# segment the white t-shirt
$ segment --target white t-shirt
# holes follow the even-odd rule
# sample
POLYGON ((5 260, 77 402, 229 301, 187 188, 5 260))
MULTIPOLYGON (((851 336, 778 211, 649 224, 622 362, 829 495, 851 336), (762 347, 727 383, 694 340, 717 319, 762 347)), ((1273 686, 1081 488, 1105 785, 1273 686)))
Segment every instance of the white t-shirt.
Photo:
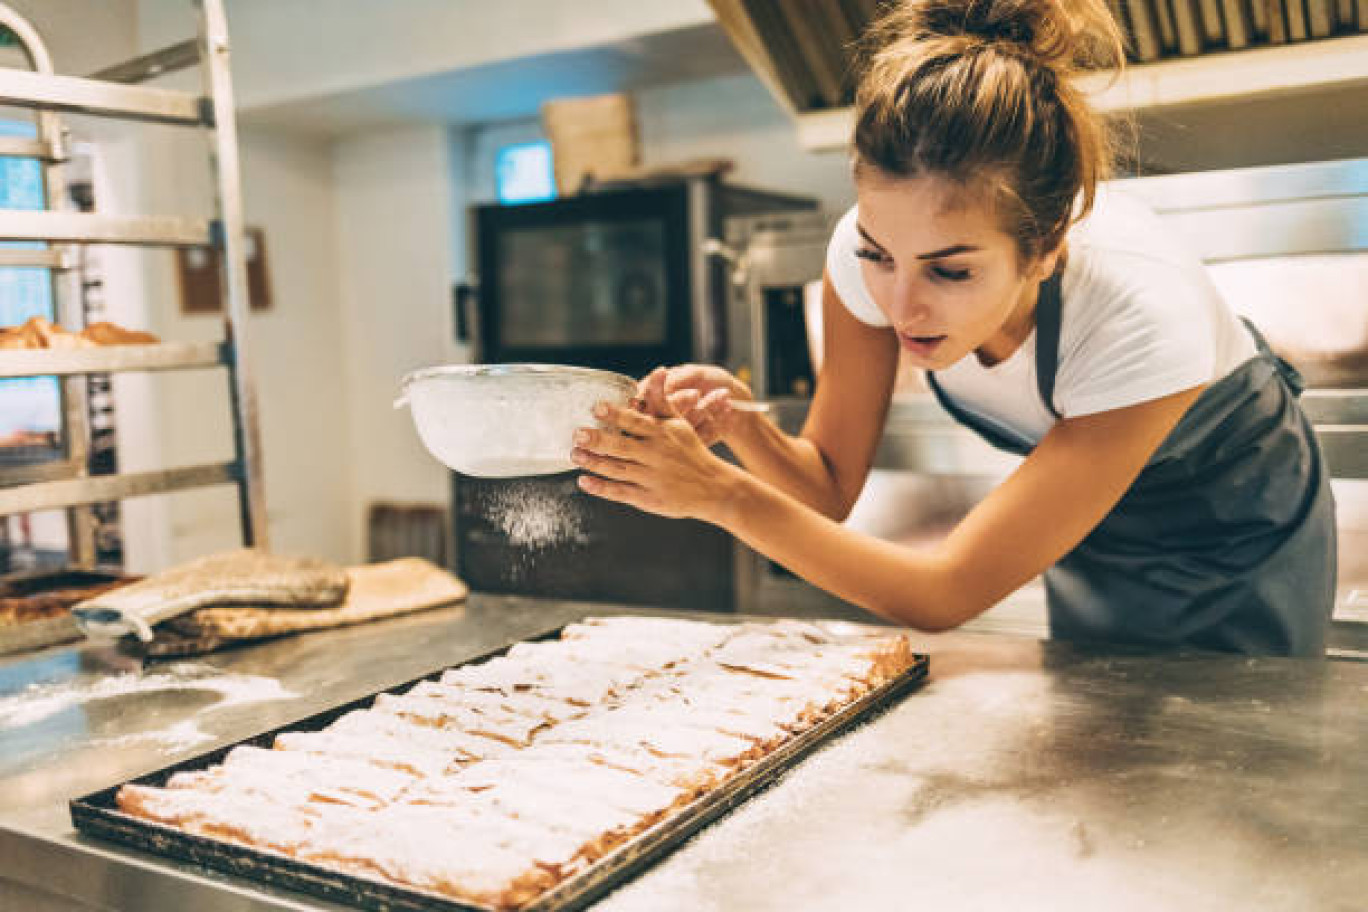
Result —
MULTIPOLYGON (((1067 260, 1062 279, 1062 311, 1054 405, 1063 417, 1075 417, 1126 407, 1220 380, 1257 353, 1253 339, 1219 294, 1200 261, 1177 245, 1159 219, 1146 206, 1112 188, 1100 187, 1093 212, 1069 231, 1067 260)), ((1056 421, 1041 400, 1036 383, 1036 335, 1034 330, 1016 352, 998 364, 986 368, 973 353, 935 375, 945 393, 965 409, 1038 442, 1056 421)), ((861 244, 856 227, 857 208, 853 207, 838 223, 829 244, 826 266, 835 291, 851 314, 868 325, 883 327, 891 325, 868 293, 855 251, 861 244)))

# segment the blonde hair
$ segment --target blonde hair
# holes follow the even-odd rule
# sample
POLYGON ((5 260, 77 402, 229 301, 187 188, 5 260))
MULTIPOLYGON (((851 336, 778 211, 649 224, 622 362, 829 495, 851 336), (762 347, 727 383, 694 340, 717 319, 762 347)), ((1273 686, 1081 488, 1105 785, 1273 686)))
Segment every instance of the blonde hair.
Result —
POLYGON ((1110 174, 1114 146, 1109 125, 1088 103, 1071 78, 1084 66, 1123 66, 1124 41, 1103 0, 918 0, 898 5, 874 26, 866 46, 865 71, 856 92, 855 165, 857 179, 869 167, 892 179, 936 175, 975 191, 989 190, 1006 230, 1015 237, 1021 256, 1028 260, 1057 248, 1072 223, 1092 209, 1097 183, 1110 174))

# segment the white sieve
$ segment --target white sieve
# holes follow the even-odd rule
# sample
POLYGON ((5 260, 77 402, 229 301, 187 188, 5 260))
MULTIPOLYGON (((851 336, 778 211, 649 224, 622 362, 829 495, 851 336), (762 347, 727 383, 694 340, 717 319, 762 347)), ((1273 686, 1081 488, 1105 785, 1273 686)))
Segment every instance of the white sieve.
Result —
POLYGON ((631 377, 607 371, 565 366, 529 364, 498 364, 490 365, 447 365, 418 370, 405 376, 396 409, 408 404, 419 436, 430 453, 449 468, 467 475, 493 478, 551 474, 575 469, 570 459, 575 429, 596 424, 591 408, 601 400, 627 406, 636 392, 637 384, 631 377))

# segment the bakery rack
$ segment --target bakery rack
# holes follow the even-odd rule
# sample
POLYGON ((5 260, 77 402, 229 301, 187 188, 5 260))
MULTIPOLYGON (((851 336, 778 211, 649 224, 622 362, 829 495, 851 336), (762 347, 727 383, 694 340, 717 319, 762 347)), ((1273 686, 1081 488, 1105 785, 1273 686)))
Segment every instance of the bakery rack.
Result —
POLYGON ((268 546, 256 401, 249 364, 246 328, 249 309, 243 211, 228 36, 222 0, 196 0, 200 12, 198 37, 108 68, 86 79, 56 74, 46 46, 32 25, 5 3, 0 3, 0 25, 10 31, 27 58, 31 69, 0 68, 0 104, 34 110, 36 138, 0 138, 0 156, 34 157, 41 163, 47 211, 0 210, 0 241, 43 242, 33 249, 0 249, 0 267, 36 267, 49 271, 57 324, 78 330, 82 321, 77 254, 82 244, 115 244, 154 247, 214 247, 222 254, 223 342, 112 346, 108 348, 0 350, 0 377, 55 376, 61 378, 63 459, 36 465, 0 468, 0 516, 54 509, 68 510, 71 564, 89 568, 95 561, 93 504, 211 485, 235 484, 238 488, 242 537, 246 546, 268 546), (89 474, 90 425, 85 374, 113 372, 208 369, 226 367, 233 424, 234 457, 227 462, 117 474, 89 474), (113 216, 67 211, 63 166, 69 159, 67 133, 58 116, 62 112, 205 129, 216 190, 212 217, 113 216), (143 86, 151 78, 199 64, 203 94, 143 86))

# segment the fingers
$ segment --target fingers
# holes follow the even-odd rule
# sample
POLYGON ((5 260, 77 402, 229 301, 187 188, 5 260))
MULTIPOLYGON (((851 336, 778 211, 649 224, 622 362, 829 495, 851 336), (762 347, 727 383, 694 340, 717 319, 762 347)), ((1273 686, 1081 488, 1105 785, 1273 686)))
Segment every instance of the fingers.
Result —
POLYGON ((681 417, 693 423, 693 414, 697 407, 701 398, 698 389, 687 389, 668 395, 667 400, 671 408, 670 414, 664 417, 681 417))
POLYGON ((643 404, 645 413, 652 415, 667 415, 668 411, 666 403, 667 397, 665 389, 668 372, 664 367, 657 367, 638 383, 637 395, 643 404))
POLYGON ((577 447, 572 450, 571 459, 577 465, 603 478, 617 481, 632 482, 640 480, 644 474, 642 466, 635 462, 590 451, 581 447, 577 447))
POLYGON ((663 379, 662 375, 665 371, 665 367, 657 366, 640 379, 637 386, 638 396, 645 397, 653 385, 663 383, 663 379))
POLYGON ((579 428, 575 434, 571 458, 574 463, 599 475, 618 480, 635 480, 641 476, 640 462, 646 454, 644 440, 659 435, 660 427, 658 420, 628 408, 623 408, 600 402, 593 411, 602 424, 602 428, 579 428))
POLYGON ((680 417, 654 418, 636 411, 606 403, 600 403, 594 407, 594 415, 601 423, 601 428, 578 428, 574 436, 574 445, 595 455, 601 455, 631 462, 652 463, 653 441, 664 436, 677 442, 695 437, 695 429, 688 421, 680 417))
POLYGON ((730 405, 731 401, 731 391, 724 388, 717 388, 700 398, 696 405, 686 416, 700 438, 709 447, 720 439, 731 415, 730 405))
POLYGON ((719 388, 712 391, 702 398, 698 404, 698 410, 708 417, 719 418, 729 410, 731 399, 730 391, 724 388, 719 388))
POLYGON ((593 414, 606 430, 617 429, 638 437, 648 438, 657 435, 659 425, 657 419, 629 408, 625 408, 606 402, 600 402, 594 407, 593 414))
POLYGON ((581 475, 578 480, 578 487, 587 493, 599 498, 629 505, 650 512, 656 512, 658 507, 643 488, 634 484, 617 481, 612 481, 590 475, 581 475))
POLYGON ((709 366, 694 364, 684 364, 669 370, 662 379, 662 387, 664 392, 668 394, 692 387, 702 387, 713 385, 709 381, 709 366))
POLYGON ((640 485, 630 483, 607 480, 590 475, 582 475, 578 480, 578 485, 581 490, 595 497, 628 505, 645 512, 668 517, 683 515, 671 508, 640 485))
POLYGON ((602 455, 624 460, 639 461, 644 454, 642 439, 623 435, 614 430, 604 430, 581 428, 575 434, 574 439, 577 449, 586 450, 595 455, 602 455))

